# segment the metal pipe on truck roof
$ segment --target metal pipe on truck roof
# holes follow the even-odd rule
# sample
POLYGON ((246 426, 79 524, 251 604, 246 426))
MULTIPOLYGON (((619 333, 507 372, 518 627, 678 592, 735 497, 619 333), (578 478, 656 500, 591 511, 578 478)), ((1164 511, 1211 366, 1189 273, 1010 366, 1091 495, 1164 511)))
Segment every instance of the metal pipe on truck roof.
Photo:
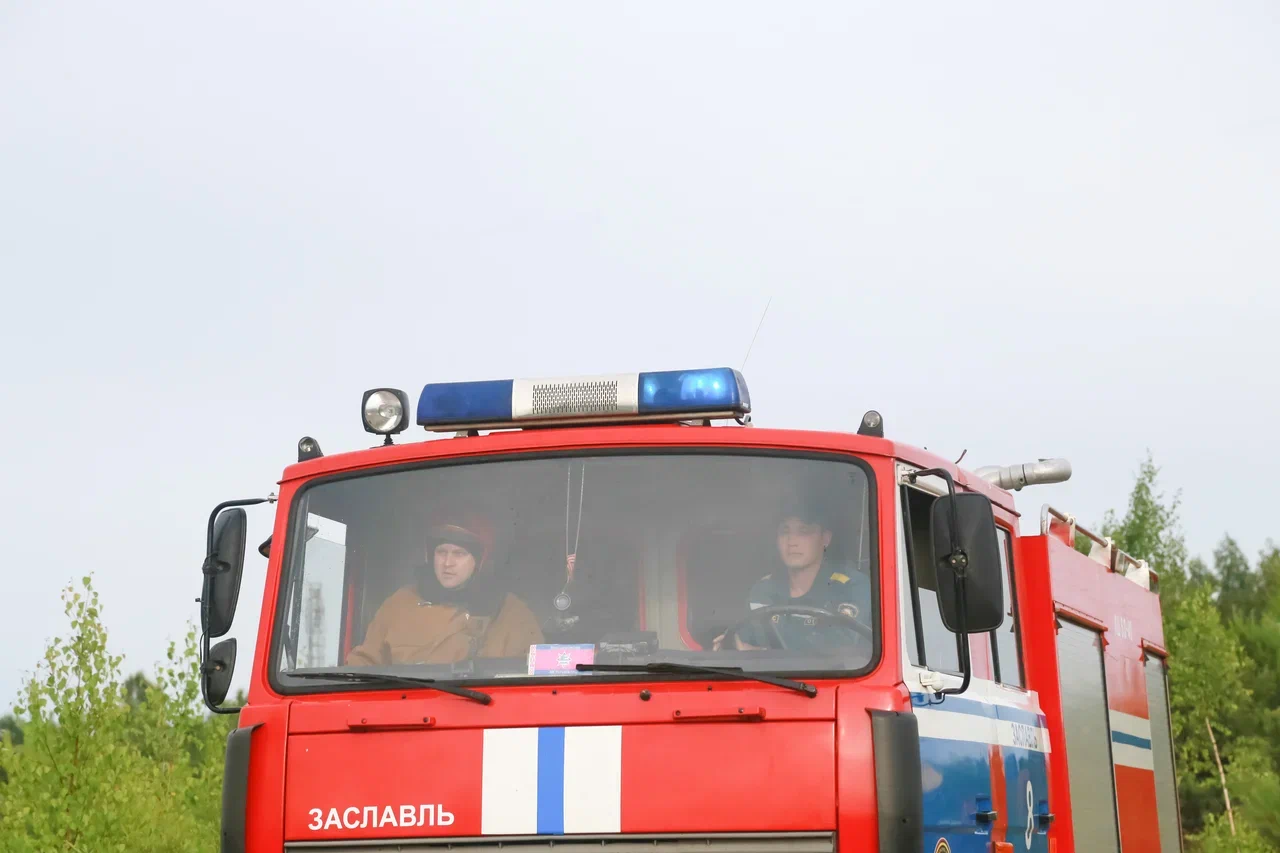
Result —
POLYGON ((1063 482, 1069 479, 1072 473, 1069 461, 1063 457, 1052 459, 1042 459, 1033 463, 1026 463, 1007 466, 985 466, 974 471, 978 476, 1006 490, 1019 490, 1025 486, 1063 482))

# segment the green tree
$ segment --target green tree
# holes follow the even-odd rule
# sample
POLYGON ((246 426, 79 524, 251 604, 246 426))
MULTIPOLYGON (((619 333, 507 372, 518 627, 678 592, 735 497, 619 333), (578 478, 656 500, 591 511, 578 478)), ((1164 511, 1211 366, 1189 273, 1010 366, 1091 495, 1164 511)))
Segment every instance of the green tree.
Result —
POLYGON ((1219 606, 1232 614, 1231 627, 1246 655, 1246 678, 1254 699, 1236 713, 1234 727, 1240 735, 1241 746, 1248 744, 1250 750, 1266 758, 1256 758, 1251 754, 1239 756, 1234 763, 1240 768, 1242 801, 1246 803, 1250 819, 1269 843, 1280 849, 1280 777, 1270 771, 1280 767, 1280 555, 1274 543, 1269 542, 1260 554, 1257 569, 1250 569, 1242 553, 1223 554, 1229 563, 1224 578, 1236 573, 1236 578, 1225 581, 1219 606), (1228 597, 1228 589, 1236 590, 1228 597))
POLYGON ((5 736, 15 745, 21 745, 23 741, 23 731, 19 722, 15 716, 11 714, 6 714, 0 717, 0 738, 5 736))
POLYGON ((63 595, 70 636, 51 641, 35 674, 25 684, 15 716, 22 733, 22 743, 6 736, 0 746, 0 769, 9 777, 0 798, 0 849, 7 853, 46 853, 50 851, 105 851, 202 853, 216 849, 223 740, 233 721, 207 718, 200 710, 194 632, 190 630, 182 646, 171 645, 165 662, 158 667, 153 684, 134 705, 120 674, 121 657, 110 654, 99 599, 88 576, 78 586, 68 586, 63 595))
POLYGON ((1263 738, 1251 735, 1238 736, 1234 746, 1233 759, 1227 772, 1234 810, 1239 817, 1270 845, 1267 849, 1280 849, 1280 776, 1276 775, 1269 745, 1263 738))
POLYGON ((1263 612, 1272 619, 1280 620, 1280 546, 1269 540, 1260 554, 1258 566, 1259 582, 1258 581, 1259 596, 1264 602, 1263 612))
POLYGON ((1196 556, 1190 559, 1187 563, 1184 573, 1176 578, 1177 582, 1172 590, 1168 590, 1162 587, 1162 599, 1176 597, 1177 592, 1187 588, 1202 589, 1208 591, 1212 594, 1216 594, 1218 587, 1217 577, 1201 557, 1196 556))
POLYGON ((1140 466, 1125 515, 1117 520, 1114 511, 1108 511, 1104 517, 1103 534, 1111 537, 1119 548, 1135 558, 1146 560, 1160 575, 1162 591, 1179 591, 1187 582, 1187 552, 1179 521, 1180 491, 1167 501, 1158 484, 1159 470, 1149 453, 1140 466))
POLYGON ((1225 814, 1209 814, 1202 830, 1188 836, 1188 850, 1198 853, 1275 853, 1276 849, 1251 826, 1237 821, 1233 830, 1225 814))
MULTIPOLYGON (((21 745, 23 741, 23 731, 16 717, 11 714, 0 715, 0 743, 7 741, 15 745, 21 745)), ((0 784, 5 784, 8 780, 7 774, 1 765, 0 767, 0 784)))
POLYGON ((139 671, 130 676, 124 681, 123 688, 127 703, 132 707, 137 707, 142 704, 149 690, 155 685, 149 680, 144 672, 139 671))
POLYGON ((1221 750, 1229 761, 1234 752, 1232 723, 1242 704, 1249 700, 1249 692, 1244 683, 1245 659, 1241 648, 1222 620, 1206 588, 1191 588, 1164 611, 1165 633, 1171 661, 1169 672, 1170 710, 1184 826, 1188 829, 1200 828, 1208 815, 1223 810, 1222 792, 1213 749, 1206 727, 1206 719, 1212 724, 1221 750))
POLYGON ((1237 543, 1230 535, 1225 535, 1214 553, 1214 568, 1218 590, 1218 608, 1224 620, 1229 621, 1235 616, 1256 616, 1262 607, 1258 599, 1259 587, 1259 575, 1252 569, 1246 556, 1237 543))

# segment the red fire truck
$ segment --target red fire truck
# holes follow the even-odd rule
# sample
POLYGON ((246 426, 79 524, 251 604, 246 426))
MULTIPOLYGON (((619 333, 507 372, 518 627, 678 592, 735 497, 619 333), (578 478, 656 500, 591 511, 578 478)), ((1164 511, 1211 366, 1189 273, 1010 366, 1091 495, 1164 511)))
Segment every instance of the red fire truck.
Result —
POLYGON ((880 413, 869 411, 854 434, 753 427, 748 389, 739 371, 719 368, 576 378, 427 384, 415 413, 431 440, 397 443, 412 417, 407 394, 374 388, 362 400, 363 427, 383 440, 369 449, 328 457, 306 436, 274 495, 219 504, 209 518, 202 601, 202 670, 206 704, 240 719, 227 744, 222 851, 580 848, 760 853, 1181 850, 1157 575, 1051 507, 1041 510, 1039 535, 1022 534, 1011 492, 1071 476, 1065 459, 971 470, 886 437, 880 413), (246 505, 275 504, 258 640, 244 708, 223 707, 236 658, 233 624, 246 543, 246 505), (1089 555, 1072 547, 1079 533, 1093 540, 1089 555))

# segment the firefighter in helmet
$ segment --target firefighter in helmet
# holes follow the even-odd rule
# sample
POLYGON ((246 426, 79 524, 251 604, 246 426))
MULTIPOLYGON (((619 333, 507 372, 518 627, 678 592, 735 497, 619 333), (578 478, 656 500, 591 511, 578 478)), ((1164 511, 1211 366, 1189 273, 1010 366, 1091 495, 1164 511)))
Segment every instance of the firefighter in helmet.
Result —
POLYGON ((494 542, 493 530, 484 518, 475 514, 460 514, 440 519, 427 530, 424 564, 419 567, 417 582, 400 588, 383 603, 370 623, 363 643, 351 650, 346 663, 357 666, 402 663, 450 663, 473 657, 512 657, 525 655, 530 646, 544 641, 536 618, 525 603, 500 587, 490 565, 494 542))

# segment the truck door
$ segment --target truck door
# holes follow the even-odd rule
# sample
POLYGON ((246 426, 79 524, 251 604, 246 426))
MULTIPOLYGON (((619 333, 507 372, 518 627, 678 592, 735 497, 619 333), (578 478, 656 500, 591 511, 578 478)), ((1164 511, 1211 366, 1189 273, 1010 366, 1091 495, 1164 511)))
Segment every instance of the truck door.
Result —
POLYGON ((1076 850, 1102 853, 1120 850, 1109 718, 1103 658, 1103 641, 1099 632, 1061 619, 1057 639, 1063 724, 1065 733, 1073 831, 1076 850))
MULTIPOLYGON (((1049 747, 1046 725, 1036 697, 1025 686, 1010 533, 1002 528, 1000 542, 1007 608, 1005 624, 989 635, 971 638, 973 674, 969 690, 961 696, 938 697, 925 687, 928 682, 940 688, 960 685, 958 639, 942 624, 936 594, 937 580, 927 559, 917 559, 916 554, 929 553, 928 514, 934 497, 945 492, 945 485, 921 479, 913 486, 900 477, 899 506, 902 521, 899 545, 900 585, 906 683, 911 691, 920 731, 926 852, 945 840, 948 849, 1004 853, 1048 850, 1046 827, 1035 816, 1049 811, 1046 758, 1049 747)), ((911 470, 903 465, 900 476, 911 470)))
MULTIPOLYGON (((942 624, 937 595, 937 579, 930 560, 922 555, 930 553, 928 520, 931 503, 946 486, 921 480, 910 486, 899 476, 899 586, 904 592, 900 607, 904 652, 904 681, 911 693, 919 728, 925 850, 989 851, 992 822, 988 818, 996 809, 991 778, 991 757, 997 741, 997 721, 993 705, 975 700, 974 693, 940 699, 925 686, 947 687, 959 685, 960 655, 957 637, 942 624)), ((900 475, 911 469, 902 467, 900 475)))

